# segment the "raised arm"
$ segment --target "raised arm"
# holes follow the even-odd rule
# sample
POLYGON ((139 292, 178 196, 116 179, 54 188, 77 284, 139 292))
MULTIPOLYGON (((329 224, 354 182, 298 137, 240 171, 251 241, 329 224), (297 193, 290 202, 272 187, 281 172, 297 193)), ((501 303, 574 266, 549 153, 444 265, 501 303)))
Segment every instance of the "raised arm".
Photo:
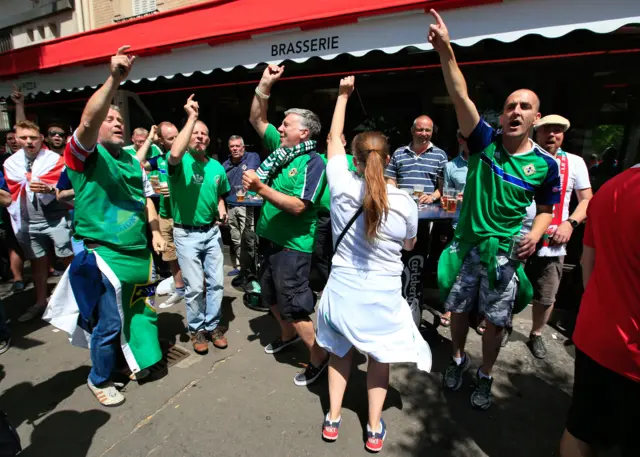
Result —
POLYGON ((157 126, 153 125, 151 128, 149 133, 143 144, 136 153, 136 158, 141 162, 139 163, 144 164, 147 159, 148 154, 151 149, 153 144, 158 138, 157 133, 157 126))
POLYGON ((349 76, 340 80, 339 92, 334 112, 331 126, 329 136, 327 155, 327 159, 329 160, 336 155, 345 154, 345 149, 342 143, 341 136, 344 130, 346 108, 348 100, 354 89, 355 77, 353 76, 349 76))
POLYGON ((265 132, 269 124, 267 118, 268 102, 273 84, 279 80, 284 71, 284 66, 269 65, 265 70, 261 79, 255 90, 255 94, 253 98, 250 110, 250 116, 249 121, 261 138, 264 137, 265 132))
POLYGON ((25 103, 24 94, 16 87, 18 86, 13 85, 13 89, 11 97, 15 104, 15 109, 16 123, 27 120, 25 110, 25 103))
POLYGON ((80 125, 76 131, 76 135, 79 142, 84 147, 91 147, 97 143, 100 126, 106 117, 113 98, 121 82, 127 79, 136 56, 131 56, 125 55, 125 51, 131 46, 122 46, 118 50, 115 56, 111 57, 110 70, 110 75, 100 89, 97 90, 89 100, 86 105, 82 115, 80 125))
POLYGON ((480 121, 480 116, 475 105, 469 97, 466 81, 458 65, 450 42, 450 38, 448 30, 444 22, 440 16, 435 10, 431 9, 431 13, 435 19, 436 23, 430 25, 428 40, 439 54, 446 86, 455 108, 456 113, 461 134, 466 138, 471 134, 480 121))
POLYGON ((173 143, 168 160, 169 164, 173 166, 178 165, 181 161, 187 149, 196 123, 198 119, 199 111, 199 104, 193 99, 196 94, 192 94, 187 101, 184 108, 188 116, 187 122, 173 143))

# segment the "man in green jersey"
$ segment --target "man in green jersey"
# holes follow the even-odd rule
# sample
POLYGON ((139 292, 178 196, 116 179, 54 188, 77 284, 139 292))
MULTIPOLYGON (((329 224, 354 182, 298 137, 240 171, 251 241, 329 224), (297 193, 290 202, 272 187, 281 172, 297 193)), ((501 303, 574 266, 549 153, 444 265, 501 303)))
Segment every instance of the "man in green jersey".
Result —
POLYGON ((148 155, 149 151, 152 158, 162 154, 162 150, 154 143, 157 138, 157 126, 152 126, 151 132, 143 128, 136 128, 131 136, 132 144, 123 148, 123 150, 136 157, 140 160, 142 158, 146 158, 146 154, 141 157, 139 153, 145 142, 150 141, 150 148, 146 150, 148 155))
POLYGON ((470 400, 474 407, 485 410, 491 406, 491 371, 498 356, 504 330, 511 324, 512 313, 520 311, 532 297, 532 288, 524 273, 521 262, 535 252, 536 245, 547 229, 552 219, 552 206, 560 201, 560 182, 558 166, 553 157, 528 138, 536 119, 540 118, 538 97, 531 90, 518 90, 507 98, 500 120, 502 131, 497 132, 482 120, 474 103, 470 100, 465 80, 457 64, 450 42, 448 30, 439 15, 432 10, 437 23, 430 26, 429 41, 439 54, 447 89, 455 107, 461 133, 466 139, 470 154, 463 206, 453 241, 443 252, 438 265, 438 280, 441 291, 446 298, 445 309, 452 312, 451 327, 453 346, 453 358, 443 377, 443 385, 450 390, 460 389, 463 372, 469 368, 470 360, 464 351, 469 324, 468 313, 477 306, 485 317, 487 326, 483 336, 483 361, 477 373, 477 384, 470 400), (537 214, 530 232, 517 243, 527 208, 535 198, 537 214))
POLYGON ((316 344, 313 323, 309 317, 314 311, 316 298, 309 286, 309 277, 317 220, 317 203, 325 183, 325 163, 316 152, 316 137, 320 134, 321 126, 317 115, 308 110, 292 109, 286 111, 283 123, 278 129, 267 121, 267 102, 273 85, 282 75, 285 67, 267 66, 254 95, 250 113, 250 121, 271 153, 256 171, 249 170, 244 172, 243 183, 246 188, 259 194, 265 200, 255 233, 261 237, 261 247, 264 256, 261 267, 261 292, 263 304, 271 309, 281 328, 281 336, 265 347, 265 352, 271 354, 279 352, 301 338, 310 351, 310 361, 305 370, 294 377, 295 385, 303 386, 314 382, 326 368, 328 360, 327 352, 316 344))
POLYGON ((165 121, 160 123, 157 127, 153 126, 149 136, 138 151, 137 156, 145 169, 151 173, 157 172, 158 180, 158 187, 154 190, 160 195, 159 208, 159 223, 160 231, 167 244, 161 259, 168 264, 174 281, 175 291, 164 302, 160 303, 159 308, 163 309, 171 307, 184 299, 185 287, 182 277, 182 272, 178 263, 173 234, 173 219, 171 213, 171 207, 168 183, 168 154, 179 132, 174 124, 165 121), (147 154, 156 136, 164 153, 146 160, 147 154))
POLYGON ((208 338, 219 350, 227 347, 227 339, 219 327, 224 284, 223 260, 223 245, 219 227, 220 222, 225 223, 228 217, 223 196, 231 190, 223 166, 217 161, 207 157, 206 151, 210 141, 208 127, 198 119, 199 106, 191 94, 184 108, 188 117, 187 122, 173 143, 168 159, 168 167, 171 208, 174 224, 174 240, 185 286, 185 298, 188 325, 195 353, 204 354, 208 353, 208 338))
MULTIPOLYGON (((74 222, 76 238, 83 240, 86 250, 76 257, 52 297, 47 314, 53 325, 70 299, 78 309, 83 323, 77 324, 84 330, 91 332, 90 343, 92 366, 87 385, 103 406, 117 406, 125 401, 123 395, 117 391, 111 379, 116 364, 119 344, 134 377, 140 379, 147 368, 158 362, 162 356, 158 339, 157 316, 153 301, 155 290, 151 255, 147 248, 146 223, 150 225, 153 237, 152 244, 156 252, 163 251, 165 244, 159 232, 155 207, 149 197, 153 192, 140 163, 132 156, 123 151, 123 121, 118 109, 110 104, 120 84, 128 76, 135 58, 124 55, 129 46, 122 46, 111 60, 109 77, 99 90, 90 98, 83 112, 80 125, 67 145, 64 154, 68 176, 76 193, 74 222)), ((76 334, 75 329, 73 335, 74 343, 83 336, 76 334)))

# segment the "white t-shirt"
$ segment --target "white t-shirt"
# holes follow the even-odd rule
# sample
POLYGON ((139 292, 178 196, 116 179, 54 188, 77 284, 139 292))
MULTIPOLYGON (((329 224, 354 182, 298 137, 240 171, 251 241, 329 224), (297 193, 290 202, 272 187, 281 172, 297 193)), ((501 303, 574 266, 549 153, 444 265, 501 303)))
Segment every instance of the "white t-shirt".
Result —
MULTIPOLYGON (((582 157, 574 154, 567 153, 568 163, 568 181, 566 191, 564 198, 564 206, 561 220, 566 221, 569 217, 569 207, 573 190, 582 190, 591 188, 588 169, 582 157)), ((567 254, 566 244, 539 248, 537 255, 543 257, 563 256, 567 254)), ((527 215, 523 224, 523 232, 529 233, 536 214, 536 204, 535 200, 527 210, 527 215)), ((560 161, 556 159, 560 166, 560 161)), ((565 185, 561 181, 561 186, 565 185)))
MULTIPOLYGON (((365 237, 365 227, 364 214, 360 215, 344 236, 332 260, 332 266, 355 268, 359 270, 383 272, 390 275, 401 275, 404 268, 401 257, 404 240, 413 238, 417 235, 418 219, 417 205, 407 193, 387 184, 389 207, 388 216, 380 226, 377 239, 371 244, 365 237)), ((364 202, 364 180, 349 170, 345 154, 331 158, 327 164, 326 173, 331 196, 331 216, 333 240, 337 241, 344 228, 364 202)))

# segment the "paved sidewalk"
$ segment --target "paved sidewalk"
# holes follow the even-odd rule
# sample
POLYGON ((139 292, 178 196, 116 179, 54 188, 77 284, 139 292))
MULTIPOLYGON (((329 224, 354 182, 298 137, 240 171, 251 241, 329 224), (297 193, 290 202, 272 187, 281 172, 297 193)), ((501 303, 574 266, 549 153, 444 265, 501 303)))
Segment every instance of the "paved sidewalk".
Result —
MULTIPOLYGON (((276 323, 270 316, 247 309, 225 275, 224 317, 229 326, 227 350, 212 349, 204 358, 193 353, 185 334, 184 304, 160 311, 160 337, 177 343, 192 353, 160 378, 143 384, 129 383, 126 388, 127 403, 115 409, 100 407, 85 385, 90 364, 88 351, 70 346, 65 335, 40 321, 18 324, 15 318, 33 301, 32 290, 4 300, 13 322, 14 346, 0 357, 0 406, 16 426, 23 442, 24 456, 96 457, 256 456, 260 457, 366 455, 363 445, 367 411, 365 356, 358 356, 346 394, 340 438, 334 445, 321 441, 321 421, 328 406, 327 377, 307 388, 294 386, 293 377, 309 357, 301 343, 285 353, 270 357, 262 349, 277 333, 276 323)), ((439 379, 446 366, 451 347, 447 328, 426 333, 434 355, 433 373, 421 373, 411 366, 394 366, 384 416, 389 432, 383 453, 389 456, 456 456, 535 457, 555 455, 570 400, 573 365, 573 348, 560 333, 548 327, 545 334, 550 355, 543 361, 535 360, 524 343, 530 326, 530 310, 526 310, 515 320, 515 332, 497 363, 494 406, 487 412, 472 411, 469 401, 472 377, 480 357, 480 338, 472 331, 469 336, 469 352, 475 364, 460 392, 444 394, 439 379)), ((425 319, 432 321, 431 314, 424 312, 425 319)))

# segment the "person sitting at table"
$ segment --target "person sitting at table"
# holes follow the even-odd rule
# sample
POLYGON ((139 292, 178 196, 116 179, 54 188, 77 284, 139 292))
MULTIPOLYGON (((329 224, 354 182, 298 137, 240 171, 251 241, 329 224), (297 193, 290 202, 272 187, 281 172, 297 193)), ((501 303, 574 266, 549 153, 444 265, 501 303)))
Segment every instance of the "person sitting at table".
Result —
POLYGON ((421 186, 423 194, 418 198, 421 205, 435 202, 440 198, 440 192, 438 186, 438 180, 443 178, 443 171, 448 159, 448 154, 431 142, 434 125, 430 117, 422 114, 414 120, 411 130, 412 136, 412 141, 409 145, 398 148, 393 154, 388 165, 386 166, 385 175, 387 182, 411 194, 415 192, 415 186, 421 186))
POLYGON ((358 134, 352 141, 352 150, 358 172, 351 172, 340 137, 343 130, 347 103, 354 88, 354 76, 342 78, 331 127, 328 154, 327 176, 331 195, 331 212, 332 228, 336 243, 331 275, 321 299, 318 314, 318 344, 330 352, 329 373, 330 410, 325 416, 323 426, 323 438, 329 441, 336 441, 342 420, 341 413, 342 402, 351 369, 354 348, 369 355, 367 378, 369 409, 366 448, 372 452, 380 452, 388 431, 381 415, 388 387, 390 363, 414 362, 423 371, 430 371, 432 360, 430 348, 419 332, 406 301, 402 296, 401 277, 404 268, 401 258, 401 249, 411 250, 415 247, 418 224, 417 206, 410 196, 391 185, 385 183, 384 169, 389 160, 387 139, 382 133, 369 131, 358 134))
MULTIPOLYGON (((256 170, 260 164, 260 158, 258 154, 254 152, 246 152, 243 138, 238 135, 232 135, 228 141, 228 146, 230 154, 229 158, 222 164, 230 184, 232 191, 235 192, 238 187, 242 187, 242 176, 244 171, 251 170, 256 170)), ((237 276, 241 270, 241 247, 243 234, 246 228, 252 229, 253 225, 253 210, 248 211, 245 206, 230 204, 228 211, 231 242, 231 258, 234 268, 227 276, 237 276)))

